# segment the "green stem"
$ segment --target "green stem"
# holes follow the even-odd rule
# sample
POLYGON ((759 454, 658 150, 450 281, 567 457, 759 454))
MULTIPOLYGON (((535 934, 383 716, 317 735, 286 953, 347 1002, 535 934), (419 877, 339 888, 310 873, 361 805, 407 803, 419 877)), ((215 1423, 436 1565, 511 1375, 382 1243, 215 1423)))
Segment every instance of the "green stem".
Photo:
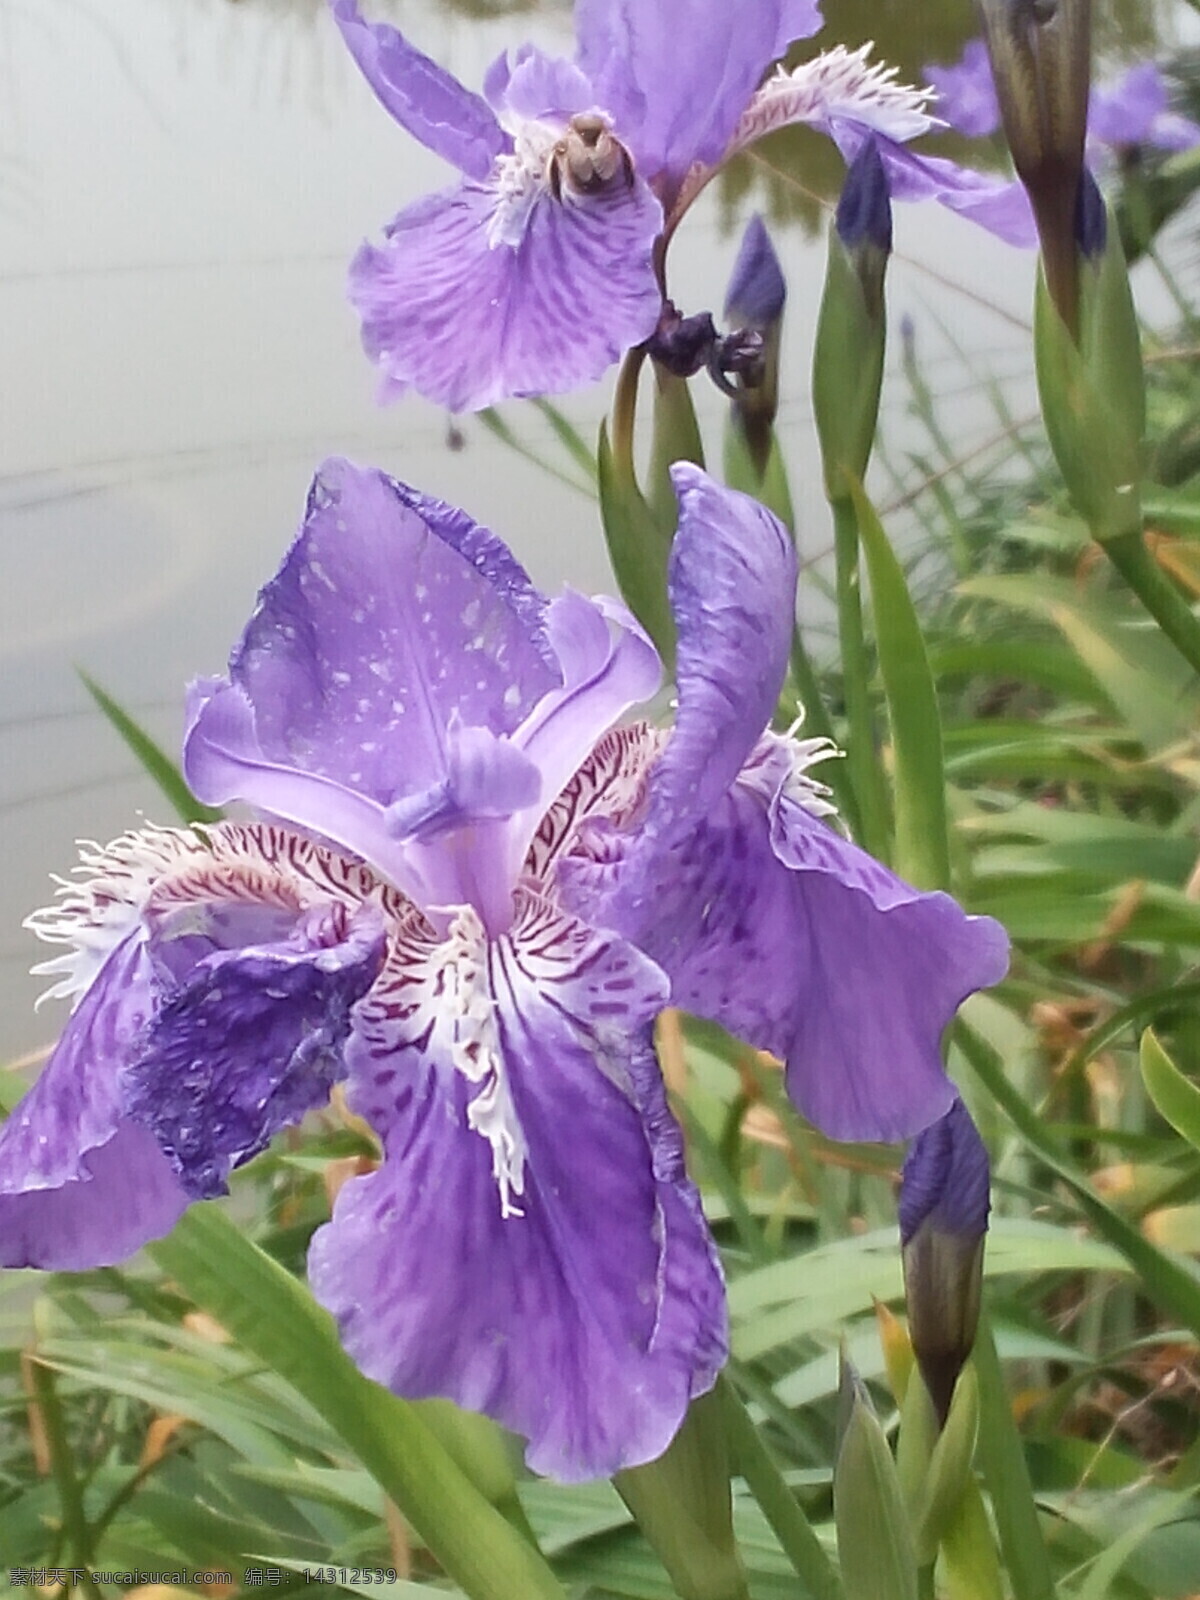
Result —
POLYGON ((71 1556, 71 1569, 83 1571, 82 1588, 96 1600, 102 1600, 101 1592, 91 1573, 92 1533, 86 1517, 81 1486, 75 1474, 63 1411, 57 1393, 53 1371, 38 1360, 35 1353, 29 1363, 29 1372, 35 1401, 40 1411, 50 1457, 52 1472, 58 1492, 63 1526, 71 1556))
POLYGON ((642 345, 629 350, 622 361, 615 384, 611 422, 611 442, 614 461, 632 477, 634 473, 634 437, 639 379, 646 352, 642 345))
POLYGON ((717 1381, 724 1399, 728 1440, 735 1471, 743 1477, 797 1574, 807 1587, 814 1600, 845 1600, 841 1581, 796 1498, 764 1444, 735 1388, 725 1376, 717 1381))
POLYGON ((1102 548, 1167 636, 1196 672, 1200 675, 1200 622, 1185 599, 1150 553, 1140 530, 1133 530, 1102 542, 1102 548))
POLYGON ((831 501, 834 523, 838 623, 848 727, 847 760, 849 783, 855 796, 860 824, 858 842, 870 853, 886 863, 890 858, 885 798, 881 773, 877 761, 869 691, 869 670, 861 599, 858 524, 851 498, 839 496, 831 501))
POLYGON ((1014 1422, 990 1326, 985 1315, 980 1323, 973 1354, 980 1392, 980 1422, 977 1445, 980 1463, 990 1496, 1015 1600, 1055 1600, 1055 1588, 1021 1438, 1014 1422))

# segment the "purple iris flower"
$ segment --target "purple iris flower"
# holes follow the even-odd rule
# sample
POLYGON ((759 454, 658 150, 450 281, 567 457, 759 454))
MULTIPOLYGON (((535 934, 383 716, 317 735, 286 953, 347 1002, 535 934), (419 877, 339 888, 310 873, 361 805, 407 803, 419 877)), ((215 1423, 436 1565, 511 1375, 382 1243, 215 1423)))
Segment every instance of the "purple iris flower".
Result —
MULTIPOLYGON (((1088 112, 1089 160, 1100 161, 1105 153, 1142 145, 1175 152, 1200 144, 1200 125, 1170 110, 1167 84, 1159 68, 1152 61, 1137 64, 1111 85, 1092 87, 1088 112)), ((958 63, 948 66, 928 65, 924 74, 937 93, 938 114, 959 131, 973 138, 992 134, 1000 127, 1000 110, 984 40, 976 39, 967 44, 958 63)))
POLYGON ((951 1105, 938 1039, 964 995, 1003 976, 1008 946, 999 925, 903 884, 830 828, 825 791, 807 772, 830 748, 765 732, 785 673, 796 571, 791 541, 768 511, 683 464, 673 470, 681 512, 669 583, 679 636, 678 711, 672 732, 620 719, 658 690, 661 664, 639 627, 615 601, 541 596, 500 540, 461 512, 370 470, 333 460, 316 477, 301 530, 233 652, 227 676, 193 687, 184 768, 201 800, 246 803, 265 820, 140 831, 86 852, 75 875, 29 925, 65 950, 40 968, 76 1007, 43 1074, 0 1132, 0 1264, 73 1270, 119 1260, 170 1228, 188 1201, 223 1192, 230 1173, 345 1079, 349 1103, 381 1140, 383 1165, 347 1183, 310 1249, 309 1280, 363 1371, 406 1397, 445 1395, 526 1435, 532 1469, 571 1481, 655 1458, 726 1358, 722 1275, 654 1058, 652 1023, 668 1000, 715 1019, 784 1057, 795 1101, 832 1136, 888 1139, 918 1131, 951 1105))
POLYGON ((807 122, 828 133, 851 160, 868 134, 876 134, 898 198, 934 197, 1022 244, 1034 237, 1023 189, 908 150, 906 142, 937 125, 925 110, 926 95, 895 83, 895 74, 840 46, 797 68, 760 82, 769 64, 821 25, 817 0, 755 0, 754 5, 720 6, 709 0, 576 0, 576 60, 552 59, 530 44, 499 58, 485 77, 482 98, 465 88, 389 26, 362 21, 355 0, 333 0, 333 12, 347 45, 384 107, 407 131, 459 170, 455 184, 404 209, 387 228, 383 245, 364 244, 351 265, 349 294, 362 319, 364 348, 382 373, 381 399, 414 390, 456 411, 478 409, 511 397, 563 392, 594 381, 627 350, 653 335, 663 308, 665 244, 687 207, 724 161, 766 133, 793 122, 807 122))

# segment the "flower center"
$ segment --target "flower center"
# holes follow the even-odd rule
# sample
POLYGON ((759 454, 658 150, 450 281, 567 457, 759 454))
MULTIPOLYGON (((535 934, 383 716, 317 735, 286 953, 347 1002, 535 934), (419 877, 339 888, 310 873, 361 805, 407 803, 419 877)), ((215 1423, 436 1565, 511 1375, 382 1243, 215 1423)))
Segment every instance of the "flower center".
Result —
POLYGON ((627 188, 632 186, 634 174, 632 160, 627 150, 613 135, 606 119, 598 113, 590 112, 572 117, 564 136, 554 145, 549 157, 547 176, 551 191, 556 199, 562 200, 564 187, 570 192, 587 195, 597 194, 617 184, 627 188))
POLYGON ((439 995, 438 1018, 449 1034, 450 1056, 456 1070, 480 1089, 467 1108, 468 1126, 488 1140, 491 1147, 493 1176, 498 1187, 502 1217, 524 1215, 512 1197, 523 1195, 526 1143, 511 1095, 496 1018, 496 1003, 491 991, 486 933, 477 913, 466 906, 452 920, 446 938, 432 957, 434 990, 439 995))

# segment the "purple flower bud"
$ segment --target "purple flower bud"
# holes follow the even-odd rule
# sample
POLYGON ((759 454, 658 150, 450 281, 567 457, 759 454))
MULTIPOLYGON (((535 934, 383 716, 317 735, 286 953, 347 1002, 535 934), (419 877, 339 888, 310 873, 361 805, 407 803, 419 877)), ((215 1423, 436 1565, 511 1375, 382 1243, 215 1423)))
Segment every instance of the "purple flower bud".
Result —
POLYGON ((1078 294, 1075 219, 1086 131, 1090 77, 1090 0, 981 0, 981 9, 1005 134, 1019 175, 1028 192, 1037 222, 1047 286, 1058 312, 1074 337, 1078 330, 1078 294))
POLYGON ((755 215, 746 227, 725 300, 725 319, 732 330, 714 351, 709 371, 716 384, 731 398, 734 420, 759 475, 765 473, 772 446, 772 428, 778 405, 780 332, 787 291, 783 274, 771 238, 761 218, 755 215))
POLYGON ((838 234, 846 248, 854 254, 871 248, 886 255, 892 250, 892 222, 889 180, 875 138, 865 140, 859 152, 850 165, 836 212, 836 226, 838 234))
POLYGON ((1076 211, 1076 242, 1082 256, 1089 261, 1096 261, 1104 254, 1107 241, 1107 214, 1104 200, 1090 169, 1085 167, 1081 175, 1076 211))
POLYGON ((787 296, 786 284, 770 235, 760 216, 755 215, 746 227, 731 277, 724 308, 727 326, 765 332, 777 323, 782 315, 787 296))
POLYGON ((945 1421, 959 1372, 971 1353, 978 1321, 984 1240, 989 1210, 989 1163, 986 1149, 962 1101, 957 1099, 948 1112, 916 1137, 904 1162, 898 1207, 911 1338, 916 1357, 940 1421, 945 1421))

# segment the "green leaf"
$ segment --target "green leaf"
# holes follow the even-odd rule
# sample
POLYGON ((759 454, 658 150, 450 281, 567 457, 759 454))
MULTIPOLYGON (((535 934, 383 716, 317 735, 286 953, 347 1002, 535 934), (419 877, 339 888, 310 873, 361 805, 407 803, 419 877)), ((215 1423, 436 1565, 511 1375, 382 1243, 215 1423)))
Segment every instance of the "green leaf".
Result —
POLYGON ((692 1401, 682 1427, 663 1454, 647 1464, 618 1473, 613 1483, 671 1577, 680 1600, 748 1600, 746 1583, 733 1534, 728 1447, 722 1393, 712 1391, 692 1401))
POLYGON ((1138 1548, 1153 1532, 1164 1524, 1175 1520, 1195 1504, 1194 1495, 1189 1491, 1156 1498, 1136 1521, 1103 1547, 1091 1568, 1084 1583, 1073 1593, 1072 1600, 1108 1600, 1118 1575, 1138 1548))
POLYGON ((1014 1420, 986 1313, 980 1324, 973 1358, 979 1385, 979 1418, 978 1451, 981 1468, 990 1494, 1004 1556, 1016 1600, 1055 1600, 1055 1587, 1033 1493, 1023 1445, 1014 1420))
POLYGON ((842 1581, 847 1600, 918 1600, 916 1559, 907 1516, 890 1449, 861 1385, 848 1367, 843 1396, 849 1414, 841 1435, 834 1475, 834 1503, 842 1581))
POLYGON ((1195 676, 1156 629, 1136 625, 1128 606, 1114 595, 1091 591, 1081 594, 1074 582, 1043 574, 990 574, 973 578, 957 586, 961 594, 987 599, 1047 618, 1058 627, 1127 724, 1130 733, 1151 751, 1186 735, 1194 719, 1197 701, 1195 676))
POLYGON ((892 731, 896 822, 895 865, 899 873, 922 889, 948 888, 950 871, 941 724, 935 686, 921 629, 902 569, 876 513, 860 484, 854 482, 851 489, 870 581, 876 645, 892 731))
POLYGON ((1180 1072, 1162 1048, 1152 1030, 1148 1029, 1142 1034, 1139 1055, 1141 1071, 1148 1093, 1162 1116, 1181 1136, 1196 1148, 1200 1150, 1200 1089, 1180 1072))
POLYGON ((1200 1271, 1188 1258, 1172 1256, 1152 1245, 1134 1225, 1100 1198, 1087 1176, 1074 1167, 1042 1120, 1010 1081, 996 1052, 961 1016, 956 1031, 957 1042, 980 1081, 1043 1161, 1062 1179, 1072 1192, 1079 1209, 1140 1277, 1145 1294, 1200 1337, 1200 1271))
POLYGON ((590 482, 595 483, 597 471, 596 457, 578 430, 559 407, 544 397, 533 397, 532 404, 546 419, 561 444, 590 482))
POLYGON ((77 669, 83 683, 101 711, 130 749, 149 776, 155 781, 182 822, 218 822, 222 815, 221 811, 202 804, 191 792, 179 768, 148 733, 125 711, 82 669, 77 669))
POLYGON ((235 1335, 241 1345, 285 1378, 341 1437, 396 1504, 444 1568, 474 1600, 563 1600, 563 1591, 542 1556, 475 1487, 413 1407, 364 1377, 341 1347, 332 1320, 295 1279, 254 1245, 216 1205, 193 1205, 166 1239, 149 1246, 150 1253, 179 1285, 235 1335))

